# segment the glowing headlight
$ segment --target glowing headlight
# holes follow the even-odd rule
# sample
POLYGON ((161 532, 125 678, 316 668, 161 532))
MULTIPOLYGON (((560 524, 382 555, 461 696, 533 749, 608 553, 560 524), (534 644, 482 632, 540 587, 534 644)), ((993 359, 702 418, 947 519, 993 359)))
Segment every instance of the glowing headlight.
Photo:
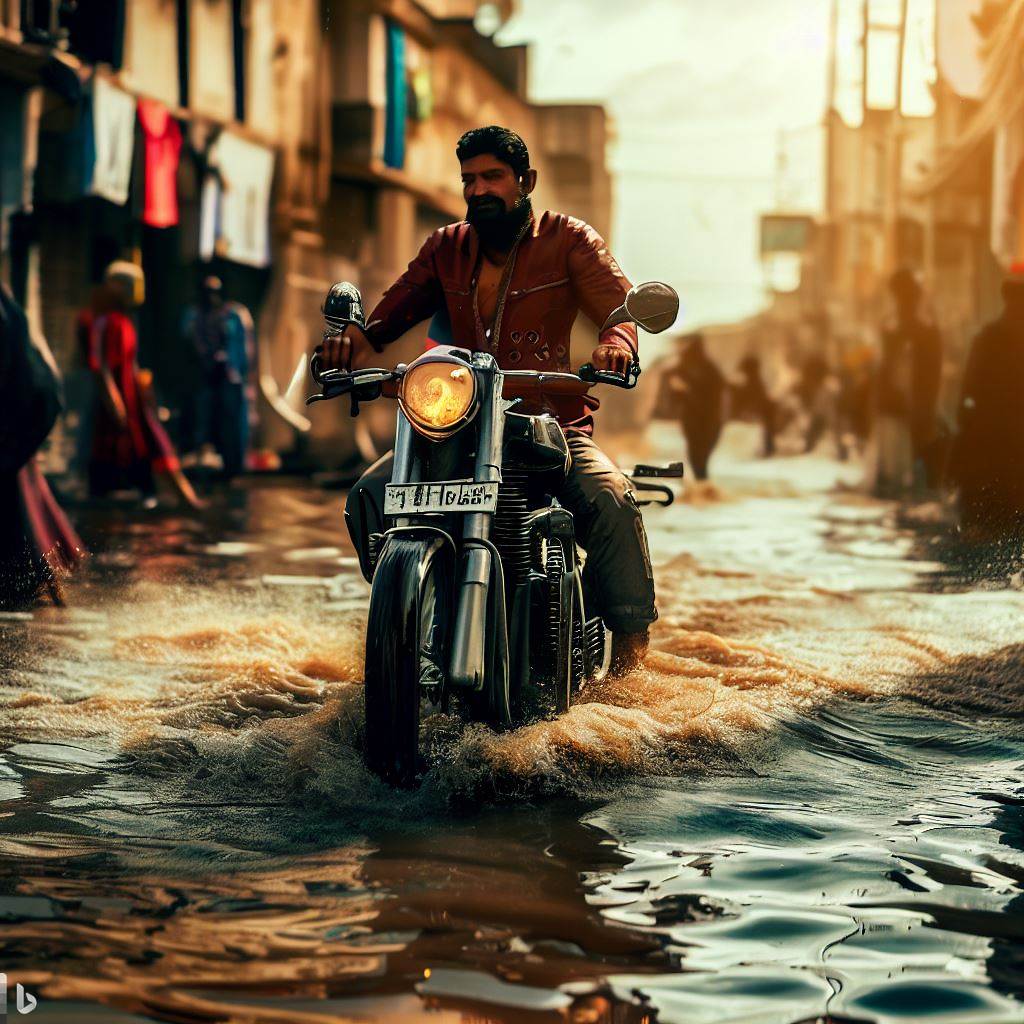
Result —
POLYGON ((402 408, 414 427, 429 436, 439 436, 450 432, 465 422, 475 408, 476 388, 475 378, 471 369, 461 363, 435 359, 413 364, 403 378, 399 397, 402 408))

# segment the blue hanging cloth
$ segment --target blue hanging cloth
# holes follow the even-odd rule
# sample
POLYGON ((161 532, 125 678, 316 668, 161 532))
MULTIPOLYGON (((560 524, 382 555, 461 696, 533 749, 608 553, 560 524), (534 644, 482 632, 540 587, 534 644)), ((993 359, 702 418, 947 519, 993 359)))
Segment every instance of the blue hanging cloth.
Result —
POLYGON ((384 161, 387 166, 401 169, 404 165, 407 106, 407 88, 405 70, 405 36, 401 26, 388 20, 387 27, 385 135, 384 146, 384 161))

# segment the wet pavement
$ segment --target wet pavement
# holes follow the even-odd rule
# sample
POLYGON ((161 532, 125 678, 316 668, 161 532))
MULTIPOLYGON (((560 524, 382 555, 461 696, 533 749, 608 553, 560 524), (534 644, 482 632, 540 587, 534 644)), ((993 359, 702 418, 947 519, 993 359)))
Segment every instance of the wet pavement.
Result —
MULTIPOLYGON (((1024 591, 1017 576, 978 579, 953 560, 938 504, 902 510, 843 489, 857 474, 823 456, 750 461, 751 437, 733 427, 713 485, 690 489, 675 507, 647 510, 662 611, 645 670, 591 690, 567 715, 500 735, 437 715, 427 723, 433 766, 418 792, 393 794, 360 766, 362 625, 368 596, 340 525, 341 496, 292 481, 260 481, 219 493, 200 515, 84 506, 75 517, 95 556, 69 589, 69 607, 0 617, 0 967, 39 998, 33 1021, 608 1021, 733 1022, 873 1021, 1024 1022, 1024 591)), ((674 438, 656 434, 663 456, 674 438)))

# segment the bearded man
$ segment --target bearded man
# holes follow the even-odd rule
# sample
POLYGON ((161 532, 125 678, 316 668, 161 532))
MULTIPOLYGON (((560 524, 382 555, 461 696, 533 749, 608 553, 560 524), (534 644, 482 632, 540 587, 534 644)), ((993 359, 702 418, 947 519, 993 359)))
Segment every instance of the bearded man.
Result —
MULTIPOLYGON (((492 353, 502 370, 570 371, 570 330, 580 310, 600 329, 631 287, 597 231, 578 219, 548 211, 535 215, 530 198, 538 182, 524 140, 511 130, 493 125, 466 132, 456 146, 467 210, 466 220, 442 228, 429 237, 404 274, 386 292, 363 329, 351 324, 317 348, 324 368, 349 369, 354 361, 361 364, 414 326, 445 309, 456 345, 492 353)), ((549 411, 563 427, 572 457, 572 468, 556 497, 573 515, 578 538, 587 555, 584 577, 589 603, 613 632, 612 671, 620 675, 640 665, 647 651, 649 626, 657 617, 653 576, 644 527, 629 481, 593 441, 593 412, 599 403, 587 396, 549 395, 537 411, 549 411)), ((626 374, 637 350, 637 333, 633 323, 603 329, 591 360, 597 369, 626 374)), ((390 454, 370 468, 348 496, 351 503, 365 490, 379 509, 393 468, 390 454)))

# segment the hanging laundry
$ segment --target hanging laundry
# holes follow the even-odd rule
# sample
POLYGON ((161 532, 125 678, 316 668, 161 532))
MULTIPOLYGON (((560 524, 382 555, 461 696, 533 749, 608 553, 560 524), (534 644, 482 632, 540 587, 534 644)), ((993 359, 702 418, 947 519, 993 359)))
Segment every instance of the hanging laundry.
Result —
POLYGON ((429 120, 434 113, 434 98, 431 73, 429 67, 419 67, 411 73, 409 82, 410 102, 410 117, 420 122, 429 120))
POLYGON ((13 84, 0 81, 0 252, 8 251, 8 222, 11 215, 22 206, 24 196, 23 179, 23 92, 13 84))
POLYGON ((70 117, 70 125, 63 130, 41 129, 38 138, 38 160, 35 171, 33 190, 34 200, 38 202, 66 203, 77 201, 89 193, 94 174, 96 153, 91 93, 86 93, 74 107, 70 117))
POLYGON ((204 184, 209 174, 208 151, 210 144, 210 126, 187 120, 182 126, 183 143, 179 159, 176 185, 179 213, 181 256, 182 262, 191 263, 199 259, 209 259, 212 254, 214 241, 216 237, 216 206, 212 220, 208 219, 207 230, 209 237, 206 255, 200 255, 201 239, 204 226, 202 199, 204 192, 204 184))
POLYGON ((406 123, 408 111, 407 84, 406 80, 405 33, 401 26, 388 20, 386 32, 386 100, 385 115, 384 162, 388 166, 400 169, 405 166, 406 123))
POLYGON ((222 191, 219 178, 216 173, 208 172, 203 179, 200 201, 198 249, 200 259, 207 262, 217 255, 223 254, 217 243, 221 236, 222 228, 221 209, 222 191))
POLYGON ((97 76, 93 84, 93 118, 95 149, 95 161, 90 192, 118 205, 124 205, 128 199, 134 142, 136 102, 133 96, 117 88, 105 79, 97 76))
MULTIPOLYGON (((256 267, 266 267, 270 261, 269 214, 274 164, 273 150, 251 142, 229 131, 223 131, 212 147, 209 156, 210 165, 219 173, 221 187, 216 252, 228 260, 256 267)), ((207 242, 208 208, 216 209, 217 205, 209 195, 213 190, 208 181, 204 183, 202 244, 207 242)))
POLYGON ((142 220, 149 226, 161 228, 176 225, 179 219, 177 188, 177 175, 182 143, 182 135, 179 125, 162 102, 150 99, 139 99, 138 114, 144 137, 145 157, 145 196, 142 220))

